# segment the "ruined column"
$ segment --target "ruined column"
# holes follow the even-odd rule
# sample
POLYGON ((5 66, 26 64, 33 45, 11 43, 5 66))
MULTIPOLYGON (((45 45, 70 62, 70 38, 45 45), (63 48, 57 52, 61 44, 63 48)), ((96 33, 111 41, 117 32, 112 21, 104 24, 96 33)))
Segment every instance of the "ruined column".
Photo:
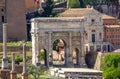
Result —
POLYGON ((22 79, 28 79, 28 76, 26 72, 26 44, 27 43, 23 42, 23 70, 22 75, 22 79))
POLYGON ((10 73, 10 79, 17 79, 17 73, 15 71, 15 53, 12 53, 12 69, 10 73))
POLYGON ((2 69, 8 68, 8 64, 7 51, 7 23, 4 23, 3 26, 3 52, 2 65, 2 69))
POLYGON ((69 46, 68 59, 68 63, 71 68, 73 66, 72 59, 72 45, 71 41, 72 37, 71 32, 69 32, 69 46))
POLYGON ((5 22, 3 25, 3 53, 2 64, 0 72, 1 74, 1 78, 4 79, 10 79, 10 75, 8 74, 10 74, 10 70, 8 69, 6 68, 8 68, 8 64, 7 51, 7 24, 5 22))
MULTIPOLYGON (((83 36, 84 36, 82 32, 81 35, 81 50, 80 54, 81 52, 80 57, 80 62, 79 63, 80 67, 86 67, 85 58, 84 45, 84 40, 83 36)), ((88 48, 89 48, 89 47, 88 46, 88 48)))
POLYGON ((51 33, 53 32, 48 32, 48 42, 49 40, 48 46, 47 59, 47 65, 49 68, 49 64, 53 61, 51 61, 50 56, 52 51, 51 47, 52 49, 51 44, 51 33))
POLYGON ((36 51, 35 49, 36 53, 37 58, 36 56, 37 59, 36 60, 36 65, 39 66, 40 66, 40 57, 39 53, 40 55, 39 44, 39 33, 37 29, 36 30, 36 34, 35 32, 36 36, 36 51))

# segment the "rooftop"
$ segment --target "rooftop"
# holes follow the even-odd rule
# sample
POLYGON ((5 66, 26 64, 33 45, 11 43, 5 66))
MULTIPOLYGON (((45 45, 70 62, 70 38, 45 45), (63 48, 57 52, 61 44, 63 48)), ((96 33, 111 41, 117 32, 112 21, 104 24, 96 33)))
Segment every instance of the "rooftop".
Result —
MULTIPOLYGON (((93 11, 93 8, 75 8, 73 9, 69 9, 60 14, 60 17, 83 17, 88 14, 92 9, 93 11)), ((117 18, 104 14, 100 13, 102 14, 102 19, 115 19, 117 18)), ((94 10, 95 10, 95 9, 94 8, 94 10)), ((96 9, 96 11, 97 11, 97 10, 96 9)))
POLYGON ((73 8, 75 9, 69 9, 64 12, 60 14, 60 17, 82 17, 89 13, 91 9, 92 8, 75 8, 77 9, 73 8))
POLYGON ((105 25, 105 27, 109 27, 113 28, 116 27, 120 27, 120 25, 105 25))

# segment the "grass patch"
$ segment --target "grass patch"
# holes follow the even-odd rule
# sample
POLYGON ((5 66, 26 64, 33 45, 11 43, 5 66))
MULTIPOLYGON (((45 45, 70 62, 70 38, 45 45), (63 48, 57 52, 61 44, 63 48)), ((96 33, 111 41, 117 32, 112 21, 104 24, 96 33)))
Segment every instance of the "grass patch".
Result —
MULTIPOLYGON (((28 60, 32 58, 32 52, 26 52, 26 60, 28 60)), ((23 55, 22 52, 15 52, 15 58, 20 57, 22 58, 23 55)), ((7 52, 7 56, 10 63, 11 61, 12 57, 11 59, 12 55, 12 52, 7 52)), ((0 52, 0 64, 2 62, 3 52, 0 52)))
MULTIPOLYGON (((19 42, 7 42, 7 46, 20 46, 21 42, 22 41, 17 41, 19 42)), ((27 41, 26 44, 26 46, 32 46, 32 42, 31 41, 27 41)), ((3 44, 3 42, 0 42, 0 46, 4 45, 3 44)))

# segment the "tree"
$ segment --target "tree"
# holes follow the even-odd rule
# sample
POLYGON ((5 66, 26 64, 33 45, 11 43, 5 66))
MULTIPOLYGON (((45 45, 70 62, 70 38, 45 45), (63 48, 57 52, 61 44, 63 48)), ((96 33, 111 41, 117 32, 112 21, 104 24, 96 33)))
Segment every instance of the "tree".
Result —
POLYGON ((41 77, 39 76, 43 74, 43 73, 40 67, 33 65, 30 64, 27 68, 27 73, 33 76, 34 78, 35 79, 39 79, 41 77))
MULTIPOLYGON (((85 2, 84 0, 79 0, 80 4, 80 8, 82 8, 86 7, 85 2)), ((89 0, 85 0, 87 1, 89 0)))
POLYGON ((120 54, 107 54, 104 58, 102 64, 102 69, 104 72, 103 73, 104 79, 120 79, 120 54))
POLYGON ((47 0, 46 2, 46 6, 42 8, 44 9, 44 10, 41 15, 43 17, 50 17, 50 16, 52 13, 53 7, 54 9, 54 4, 53 0, 47 0))
POLYGON ((69 8, 80 8, 80 4, 79 0, 70 0, 69 3, 69 8))

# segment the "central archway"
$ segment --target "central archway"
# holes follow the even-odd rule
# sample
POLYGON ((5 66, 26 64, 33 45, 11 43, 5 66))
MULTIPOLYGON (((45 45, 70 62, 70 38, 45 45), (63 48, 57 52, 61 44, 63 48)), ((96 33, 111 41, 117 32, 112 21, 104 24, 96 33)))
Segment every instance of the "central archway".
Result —
POLYGON ((62 39, 57 39, 53 42, 52 46, 53 44, 52 49, 52 57, 53 61, 52 61, 54 66, 65 66, 66 52, 66 44, 64 40, 62 39))

